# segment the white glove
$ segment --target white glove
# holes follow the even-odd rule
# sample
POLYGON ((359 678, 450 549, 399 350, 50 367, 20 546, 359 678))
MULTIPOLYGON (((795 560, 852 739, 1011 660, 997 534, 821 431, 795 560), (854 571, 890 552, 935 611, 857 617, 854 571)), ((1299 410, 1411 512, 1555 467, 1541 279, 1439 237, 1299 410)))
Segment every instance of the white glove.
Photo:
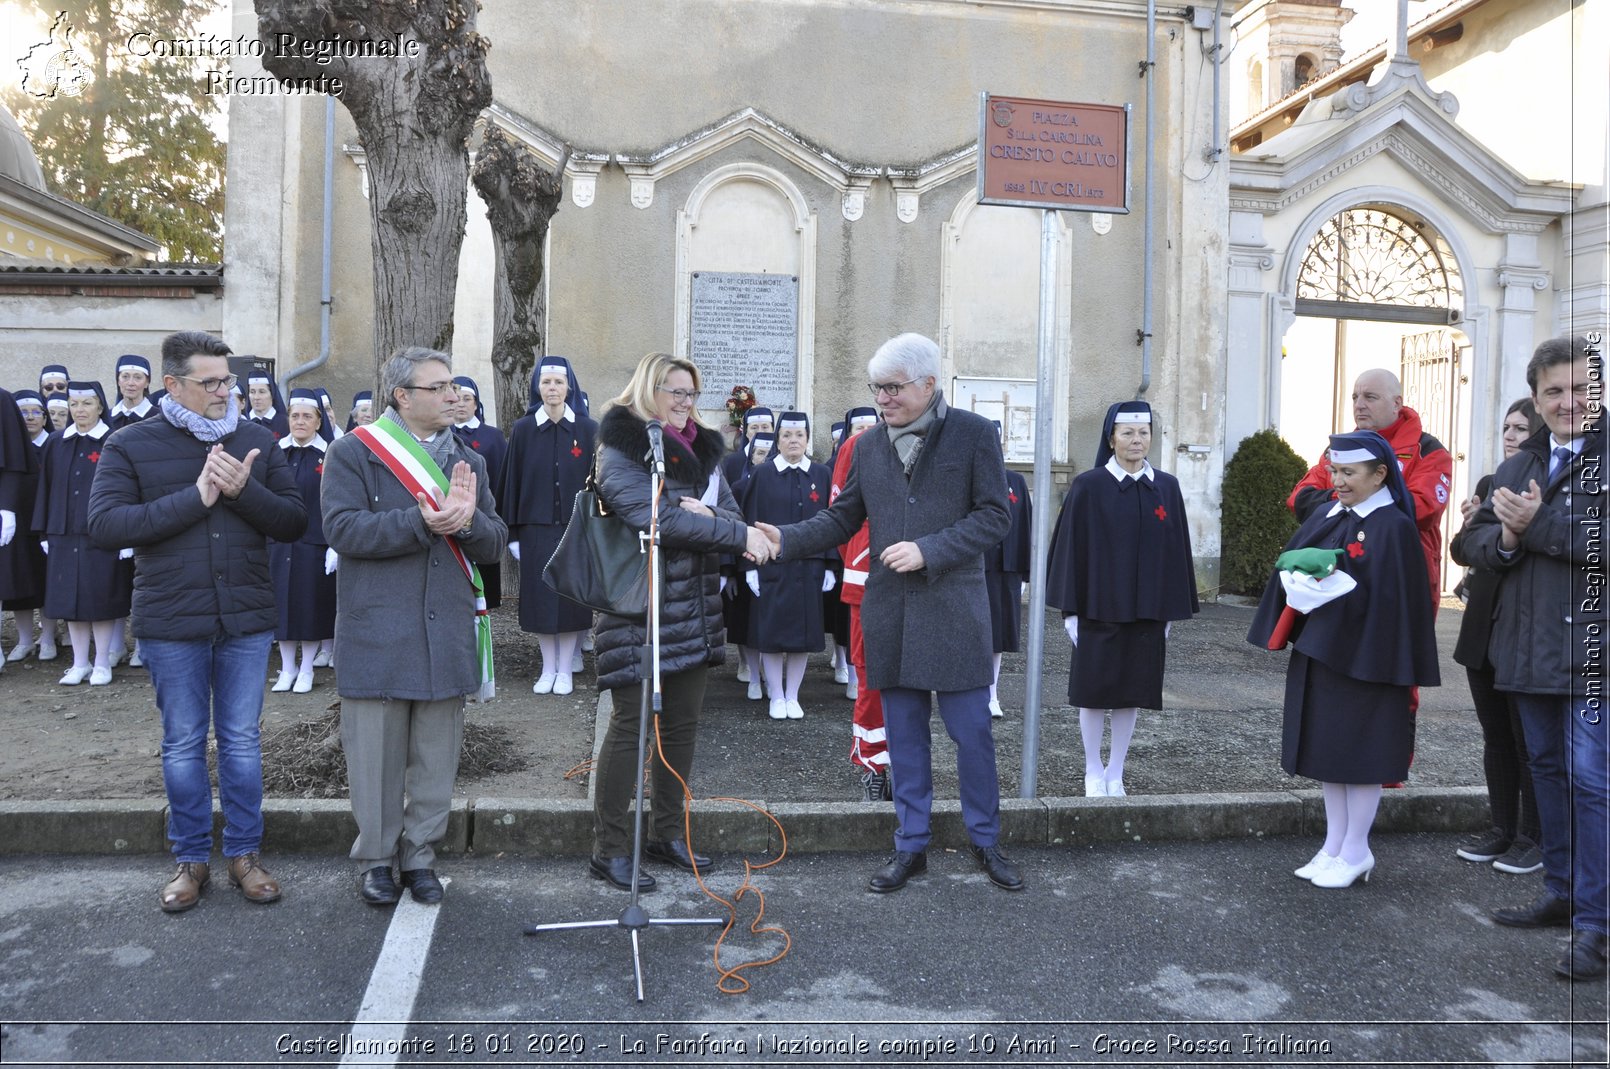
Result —
POLYGON ((130 559, 134 554, 134 550, 131 548, 124 548, 119 551, 118 556, 118 560, 130 559))
POLYGON ((746 571, 746 582, 755 597, 760 596, 760 579, 757 571, 746 571))
POLYGON ((832 591, 836 582, 834 573, 830 571, 824 573, 824 577, 822 587, 822 592, 825 593, 832 591))
POLYGON ((511 541, 507 544, 510 555, 517 561, 520 561, 520 545, 518 541, 511 541))
POLYGON ((332 574, 336 571, 338 566, 339 556, 336 551, 331 548, 327 548, 324 561, 324 570, 326 575, 332 574))
POLYGON ((718 577, 719 579, 718 592, 724 594, 728 585, 728 581, 727 576, 723 575, 718 577))
POLYGON ((49 544, 48 540, 41 540, 40 545, 43 552, 48 555, 49 551, 49 544))
POLYGON ((8 545, 15 536, 16 528, 16 517, 14 512, 9 510, 0 510, 0 546, 8 545))
POLYGON ((1064 618, 1064 623, 1065 629, 1073 645, 1077 647, 1078 635, 1078 617, 1075 615, 1071 615, 1064 618))

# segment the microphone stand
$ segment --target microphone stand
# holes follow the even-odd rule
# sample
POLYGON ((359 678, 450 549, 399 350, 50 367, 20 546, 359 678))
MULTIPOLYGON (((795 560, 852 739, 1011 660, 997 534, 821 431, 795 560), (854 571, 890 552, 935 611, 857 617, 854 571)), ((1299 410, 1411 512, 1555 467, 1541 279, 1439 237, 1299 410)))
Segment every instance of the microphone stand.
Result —
POLYGON ((659 522, 659 507, 664 481, 664 458, 658 435, 650 435, 653 443, 649 456, 651 510, 649 532, 639 535, 642 551, 649 554, 648 580, 650 596, 644 646, 639 648, 641 691, 636 771, 630 900, 618 918, 531 925, 523 933, 533 935, 548 931, 616 927, 629 932, 638 1004, 645 1001, 639 932, 651 926, 693 926, 724 927, 728 920, 721 918, 653 918, 640 903, 639 880, 642 861, 647 745, 651 707, 656 718, 662 710, 660 635, 663 584, 659 522))

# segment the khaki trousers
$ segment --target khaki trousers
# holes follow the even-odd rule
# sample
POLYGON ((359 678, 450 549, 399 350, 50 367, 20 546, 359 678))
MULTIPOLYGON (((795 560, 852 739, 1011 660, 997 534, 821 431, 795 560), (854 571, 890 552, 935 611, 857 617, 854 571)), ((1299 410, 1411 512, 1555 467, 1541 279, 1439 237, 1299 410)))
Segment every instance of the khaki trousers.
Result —
POLYGON ((349 854, 365 869, 390 864, 394 856, 401 871, 434 867, 434 844, 445 836, 462 742, 465 702, 463 697, 433 701, 342 698, 341 731, 348 772, 351 807, 360 832, 349 854))

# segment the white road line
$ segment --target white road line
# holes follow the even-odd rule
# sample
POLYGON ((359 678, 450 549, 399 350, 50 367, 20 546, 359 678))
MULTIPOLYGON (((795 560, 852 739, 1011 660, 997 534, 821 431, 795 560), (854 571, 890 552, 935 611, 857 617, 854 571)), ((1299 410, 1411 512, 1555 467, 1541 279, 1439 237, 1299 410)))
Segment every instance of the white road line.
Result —
MULTIPOLYGON (((341 1065, 393 1066, 397 1063, 401 1041, 405 1039, 441 906, 417 904, 406 890, 396 908, 357 1015, 351 1029, 351 1051, 342 1058, 341 1065)), ((452 881, 442 878, 444 887, 452 881)))

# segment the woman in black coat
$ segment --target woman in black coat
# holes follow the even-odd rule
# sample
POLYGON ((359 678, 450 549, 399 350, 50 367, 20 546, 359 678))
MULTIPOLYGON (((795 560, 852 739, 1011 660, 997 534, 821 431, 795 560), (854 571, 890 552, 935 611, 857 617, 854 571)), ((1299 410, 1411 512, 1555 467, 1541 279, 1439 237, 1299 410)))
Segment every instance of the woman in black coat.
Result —
POLYGON ((1322 888, 1341 888, 1368 877, 1375 866, 1368 839, 1384 784, 1405 779, 1413 749, 1412 688, 1440 683, 1431 603, 1423 595, 1428 578, 1411 499, 1390 444, 1374 430, 1332 435, 1329 459, 1337 498, 1332 507, 1316 509, 1288 543, 1286 550, 1319 550, 1353 586, 1313 594, 1309 610, 1289 599, 1314 593, 1288 570, 1275 572, 1265 591, 1247 639, 1264 648, 1282 648, 1288 637, 1293 649, 1288 667, 1285 699, 1282 764, 1287 773, 1321 780, 1328 832, 1319 853, 1293 873, 1322 888))
POLYGON ((574 660, 581 637, 592 625, 592 610, 560 595, 541 580, 543 572, 570 519, 577 493, 582 489, 594 459, 597 423, 577 413, 570 403, 570 367, 563 358, 541 357, 531 375, 531 408, 513 424, 497 496, 499 511, 509 528, 509 552, 521 563, 519 617, 521 630, 536 634, 542 661, 541 672, 532 689, 535 694, 571 694, 574 660))
POLYGON ((282 667, 271 691, 311 692, 320 649, 333 638, 335 628, 337 556, 328 544, 323 531, 320 496, 327 443, 319 432, 323 419, 323 403, 314 390, 294 389, 287 407, 288 435, 278 441, 308 513, 308 527, 295 542, 269 541, 270 569, 278 612, 276 631, 282 667), (302 648, 299 662, 296 653, 298 642, 302 648))
POLYGON ((269 428, 276 439, 282 439, 290 433, 284 400, 272 374, 263 368, 249 372, 246 382, 246 398, 247 407, 242 416, 247 420, 259 423, 269 428))
MULTIPOLYGON (((746 527, 719 465, 725 450, 721 432, 701 424, 694 415, 700 390, 698 369, 690 361, 653 352, 641 360, 627 386, 600 420, 598 491, 604 505, 633 530, 646 532, 650 525, 652 498, 648 453, 650 419, 662 423, 665 481, 658 508, 662 571, 660 645, 662 710, 656 719, 658 740, 646 740, 651 753, 653 828, 646 838, 645 856, 690 870, 706 870, 710 860, 693 854, 683 827, 684 786, 691 771, 696 729, 709 666, 721 664, 725 655, 718 554, 747 552, 758 562, 770 557, 769 543, 758 531, 746 527)), ((622 889, 632 889, 631 832, 628 816, 637 778, 641 672, 639 650, 645 643, 646 621, 603 613, 596 629, 599 688, 611 690, 613 711, 598 759, 591 875, 622 889)), ((656 886, 653 877, 641 873, 637 886, 645 892, 656 886)))
MULTIPOLYGON (((485 462, 489 484, 495 495, 501 491, 508 441, 497 427, 485 422, 485 414, 477 383, 470 376, 456 376, 453 381, 459 388, 458 415, 455 420, 454 433, 459 440, 482 457, 485 462)), ((501 606, 501 563, 479 566, 487 608, 492 609, 501 606)))
POLYGON ((1199 609, 1186 513, 1177 479, 1152 467, 1146 459, 1152 444, 1152 412, 1146 402, 1114 403, 1106 415, 1095 466, 1075 478, 1063 503, 1052 541, 1046 591, 1048 604, 1062 610, 1072 647, 1068 701, 1079 710, 1086 765, 1085 796, 1124 796, 1123 767, 1140 708, 1161 709, 1166 640, 1172 622, 1189 619, 1199 609), (1112 725, 1108 763, 1101 763, 1100 744, 1108 712, 1112 725))
MULTIPOLYGON (((1492 827, 1462 840, 1455 853, 1472 862, 1491 862, 1498 871, 1516 874, 1535 872, 1544 866, 1538 845, 1541 827, 1519 714, 1510 695, 1497 689, 1488 650, 1502 577, 1498 572, 1470 566, 1464 552, 1464 529, 1450 541, 1450 557, 1468 568, 1459 590, 1467 602, 1453 659, 1465 668, 1483 741, 1483 766, 1489 794, 1492 827)), ((1543 425, 1531 398, 1523 398, 1510 405, 1502 423, 1502 459, 1508 460, 1543 425)), ((1478 482, 1474 496, 1460 504, 1465 523, 1491 494, 1493 476, 1485 475, 1478 482)))
MULTIPOLYGON (((1004 652, 1019 652, 1022 614, 1021 593, 1031 567, 1030 535, 1032 528, 1032 506, 1027 482, 1021 473, 1008 468, 1006 472, 1009 512, 1011 525, 1004 539, 985 553, 985 577, 989 595, 994 657, 989 707, 993 719, 1005 716, 998 698, 998 680, 1004 652)), ((999 421, 995 421, 998 435, 1002 431, 999 421)))
MULTIPOLYGON (((721 561, 724 601, 723 614, 729 642, 737 646, 739 663, 736 678, 747 685, 746 697, 753 702, 764 698, 760 652, 747 645, 753 596, 743 577, 749 563, 739 554, 724 554, 721 561)), ((743 454, 745 463, 737 469, 735 476, 729 475, 727 461, 723 461, 722 469, 736 500, 741 500, 748 480, 754 469, 767 461, 775 449, 776 435, 769 431, 755 433, 749 438, 743 454)), ((769 426, 771 418, 768 412, 767 421, 769 426)))
POLYGON ((101 550, 89 536, 89 496, 104 440, 110 432, 103 418, 108 408, 100 382, 69 382, 68 396, 72 425, 46 441, 32 525, 48 555, 45 611, 48 616, 66 621, 75 661, 59 681, 62 685, 78 685, 87 679, 92 686, 111 683, 111 651, 119 621, 130 613, 133 579, 132 550, 101 550))
MULTIPOLYGON (((797 698, 810 653, 823 649, 824 595, 837 583, 827 563, 838 558, 834 548, 815 556, 746 569, 745 582, 754 599, 749 612, 749 646, 759 652, 770 702, 769 715, 774 720, 803 718, 804 712, 797 698)), ((746 520, 781 526, 806 520, 828 506, 832 471, 809 458, 810 427, 805 413, 784 411, 777 419, 777 453, 767 462, 752 470, 739 499, 746 520)))
POLYGON ((38 484, 43 443, 46 439, 44 400, 35 390, 21 390, 13 394, 0 388, 0 605, 12 612, 19 638, 6 660, 19 661, 47 646, 51 657, 55 656, 54 623, 46 618, 41 643, 35 639, 34 611, 43 605, 46 560, 35 534, 29 530, 38 484))

